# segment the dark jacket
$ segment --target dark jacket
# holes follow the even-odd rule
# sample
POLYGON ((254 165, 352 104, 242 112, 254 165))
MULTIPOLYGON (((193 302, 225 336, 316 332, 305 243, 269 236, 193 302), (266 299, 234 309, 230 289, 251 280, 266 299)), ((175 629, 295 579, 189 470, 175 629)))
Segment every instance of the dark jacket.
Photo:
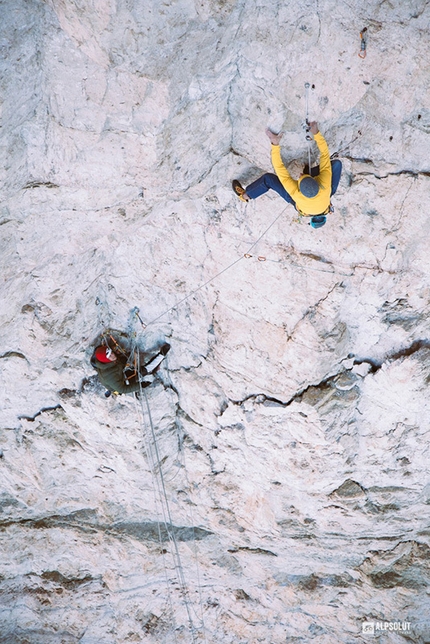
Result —
POLYGON ((126 384, 126 379, 124 375, 124 370, 126 363, 126 357, 117 354, 117 360, 113 362, 105 363, 98 361, 93 354, 91 361, 92 366, 96 369, 100 381, 105 388, 113 392, 117 392, 121 394, 139 391, 141 386, 143 388, 149 386, 150 383, 146 382, 139 383, 137 374, 130 375, 128 379, 129 385, 126 384))

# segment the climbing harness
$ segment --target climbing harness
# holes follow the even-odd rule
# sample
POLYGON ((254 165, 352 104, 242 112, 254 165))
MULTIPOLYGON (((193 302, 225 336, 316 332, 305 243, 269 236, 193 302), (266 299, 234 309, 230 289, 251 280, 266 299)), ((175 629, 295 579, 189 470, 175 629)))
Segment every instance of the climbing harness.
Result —
POLYGON ((365 27, 360 33, 360 37, 361 41, 360 46, 360 50, 358 54, 359 57, 363 59, 366 57, 367 38, 366 37, 367 27, 365 27))
POLYGON ((128 355, 124 348, 121 346, 113 335, 111 330, 107 329, 102 334, 101 339, 102 343, 107 347, 107 355, 108 353, 112 354, 112 352, 121 354, 124 356, 128 355), (110 346, 109 341, 114 345, 114 349, 110 346))
POLYGON ((100 339, 100 343, 106 347, 106 355, 109 359, 113 353, 120 355, 126 358, 126 362, 123 371, 124 380, 125 384, 129 385, 132 378, 140 376, 137 367, 137 354, 138 356, 137 346, 135 338, 136 333, 131 333, 128 335, 121 332, 110 329, 105 329, 102 333, 100 339), (114 335, 119 336, 118 340, 114 335), (122 338, 123 344, 121 344, 121 336, 122 338))
POLYGON ((297 211, 298 215, 300 221, 302 217, 311 217, 325 215, 329 214, 334 212, 334 207, 330 201, 330 203, 328 207, 327 207, 323 213, 319 213, 316 215, 311 215, 307 213, 305 213, 299 209, 297 207, 297 211))

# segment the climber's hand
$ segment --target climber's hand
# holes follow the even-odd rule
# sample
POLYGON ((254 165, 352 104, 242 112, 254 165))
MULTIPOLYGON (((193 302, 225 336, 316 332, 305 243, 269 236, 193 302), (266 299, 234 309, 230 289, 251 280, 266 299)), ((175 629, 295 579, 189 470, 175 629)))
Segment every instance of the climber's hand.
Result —
POLYGON ((272 145, 279 145, 281 139, 283 135, 283 131, 278 134, 273 133, 269 128, 266 128, 266 134, 270 140, 272 145))

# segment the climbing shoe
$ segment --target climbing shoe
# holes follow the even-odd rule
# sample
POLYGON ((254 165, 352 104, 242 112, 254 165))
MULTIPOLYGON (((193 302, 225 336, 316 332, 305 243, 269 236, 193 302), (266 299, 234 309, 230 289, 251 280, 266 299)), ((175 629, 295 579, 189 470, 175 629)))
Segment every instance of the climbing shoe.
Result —
POLYGON ((160 353, 153 357, 150 362, 145 365, 145 369, 147 374, 152 374, 159 366, 163 360, 165 356, 160 353))
POLYGON ((166 343, 165 343, 160 347, 159 352, 161 355, 166 356, 168 352, 170 349, 170 344, 166 343))
POLYGON ((249 201, 249 197, 248 199, 243 196, 246 192, 244 188, 243 188, 238 180, 233 180, 232 184, 233 190, 240 200, 247 202, 249 201))

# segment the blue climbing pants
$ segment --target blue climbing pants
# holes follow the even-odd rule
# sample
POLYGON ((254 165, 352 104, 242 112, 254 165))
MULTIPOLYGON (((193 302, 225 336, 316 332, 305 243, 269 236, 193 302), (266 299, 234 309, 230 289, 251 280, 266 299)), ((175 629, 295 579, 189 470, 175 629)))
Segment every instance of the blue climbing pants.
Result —
MULTIPOLYGON (((270 173, 266 173, 249 185, 246 189, 246 193, 250 199, 255 199, 271 189, 278 193, 285 201, 295 206, 295 202, 282 185, 277 175, 270 173)), ((340 180, 342 169, 342 164, 340 160, 336 159, 331 162, 332 169, 331 196, 333 196, 337 190, 340 180)))

